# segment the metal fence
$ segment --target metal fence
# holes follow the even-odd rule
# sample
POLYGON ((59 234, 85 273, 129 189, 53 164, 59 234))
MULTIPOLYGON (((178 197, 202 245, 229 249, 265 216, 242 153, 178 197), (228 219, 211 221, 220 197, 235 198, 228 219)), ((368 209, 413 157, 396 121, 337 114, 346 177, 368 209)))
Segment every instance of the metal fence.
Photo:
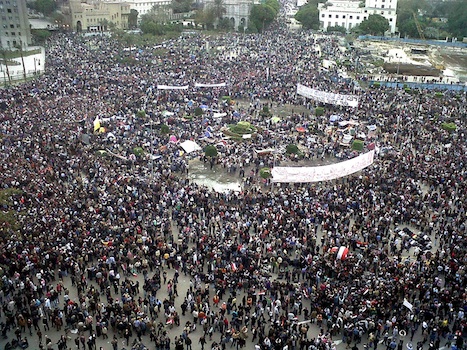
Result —
POLYGON ((378 84, 381 86, 392 88, 403 88, 407 87, 413 89, 418 89, 439 90, 462 91, 467 91, 467 85, 455 84, 428 83, 408 82, 396 82, 374 81, 369 81, 370 85, 378 84))
POLYGON ((467 43, 461 42, 450 42, 435 40, 431 40, 413 39, 405 38, 391 37, 377 36, 363 35, 358 37, 359 40, 366 40, 385 41, 389 41, 406 43, 426 45, 434 45, 450 47, 467 48, 467 43))

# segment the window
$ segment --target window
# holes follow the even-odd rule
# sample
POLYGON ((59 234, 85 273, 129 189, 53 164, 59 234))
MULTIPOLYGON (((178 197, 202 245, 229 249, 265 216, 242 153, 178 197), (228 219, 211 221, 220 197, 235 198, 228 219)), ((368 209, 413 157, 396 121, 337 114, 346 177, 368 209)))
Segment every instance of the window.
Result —
POLYGON ((11 9, 7 9, 8 14, 9 13, 12 13, 12 10, 11 9))
POLYGON ((328 17, 331 18, 332 18, 332 15, 330 13, 328 17))
POLYGON ((346 15, 343 15, 342 18, 345 19, 346 17, 346 15))
POLYGON ((353 16, 351 15, 348 17, 351 19, 353 19, 353 16))
POLYGON ((384 15, 384 11, 381 11, 381 15, 384 15))
POLYGON ((339 14, 338 16, 336 13, 335 18, 339 18, 339 14))
POLYGON ((360 18, 360 16, 357 16, 356 19, 359 20, 360 18))
POLYGON ((364 13, 367 13, 367 10, 364 10, 364 13))
POLYGON ((321 17, 324 18, 325 16, 325 14, 322 14, 321 17))
POLYGON ((393 22, 393 18, 390 18, 389 21, 392 22, 393 22))
POLYGON ((15 32, 11 32, 11 36, 15 36, 16 35, 15 32))
POLYGON ((12 24, 10 24, 10 28, 14 28, 14 25, 12 24))

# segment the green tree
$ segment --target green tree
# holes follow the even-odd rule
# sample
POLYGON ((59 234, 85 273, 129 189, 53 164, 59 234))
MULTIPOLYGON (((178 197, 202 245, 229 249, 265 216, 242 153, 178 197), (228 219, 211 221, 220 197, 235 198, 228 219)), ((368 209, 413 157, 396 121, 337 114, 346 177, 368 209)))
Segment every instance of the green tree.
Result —
POLYGON ((205 156, 208 157, 216 157, 218 153, 217 148, 215 146, 211 145, 207 145, 204 150, 205 156))
POLYGON ((219 21, 223 16, 226 12, 226 9, 224 5, 224 1, 222 0, 214 0, 213 9, 215 19, 219 21))
POLYGON ((452 34, 453 36, 460 37, 467 37, 467 2, 463 0, 457 0, 454 4, 448 16, 448 29, 452 34))
POLYGON ((36 30, 31 30, 31 33, 35 43, 39 44, 43 44, 51 35, 51 33, 49 30, 43 29, 34 29, 36 30))
POLYGON ((311 29, 315 30, 319 29, 319 12, 316 5, 312 4, 308 4, 306 5, 301 7, 299 11, 295 14, 295 19, 303 25, 301 26, 305 29, 311 29))
POLYGON ((184 13, 188 12, 192 9, 193 5, 193 0, 172 0, 171 7, 174 13, 184 13))
POLYGON ((228 31, 232 30, 233 28, 232 22, 227 18, 223 18, 218 21, 218 23, 217 28, 221 30, 228 31))
POLYGON ((212 7, 209 7, 209 8, 197 10, 195 18, 194 21, 197 26, 201 25, 203 29, 212 29, 214 26, 215 19, 215 15, 212 7))
POLYGON ((346 33, 346 31, 345 27, 341 26, 330 26, 327 28, 327 32, 331 33, 332 32, 336 32, 344 34, 346 33))
POLYGON ((397 22, 397 26, 401 36, 404 37, 408 36, 409 37, 417 37, 419 36, 412 12, 403 11, 400 13, 398 13, 397 22))
POLYGON ((267 5, 262 4, 260 5, 254 5, 251 10, 250 15, 250 22, 252 22, 259 32, 262 32, 267 26, 273 22, 277 14, 273 8, 267 5))
POLYGON ((57 8, 57 3, 53 0, 37 0, 33 3, 33 7, 36 11, 40 12, 46 16, 47 16, 51 15, 57 8))
POLYGON ((266 0, 264 4, 271 7, 272 8, 276 11, 276 15, 279 12, 280 8, 280 3, 276 0, 266 0))
POLYGON ((384 35, 385 32, 390 28, 389 23, 389 21, 384 17, 380 15, 376 14, 368 15, 368 19, 367 19, 360 23, 359 27, 365 34, 378 35, 384 35))
POLYGON ((137 22, 138 16, 139 14, 137 10, 133 9, 131 9, 130 12, 128 19, 128 25, 129 29, 133 29, 137 28, 137 22))

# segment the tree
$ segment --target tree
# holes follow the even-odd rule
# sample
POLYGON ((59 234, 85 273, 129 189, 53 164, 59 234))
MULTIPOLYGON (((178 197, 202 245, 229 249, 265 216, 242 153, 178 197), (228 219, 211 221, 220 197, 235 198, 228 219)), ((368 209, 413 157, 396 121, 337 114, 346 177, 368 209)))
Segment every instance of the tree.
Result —
POLYGON ((215 19, 219 21, 223 16, 226 12, 226 9, 224 5, 224 1, 222 0, 214 0, 213 10, 215 18, 215 19))
POLYGON ((207 145, 204 150, 205 155, 206 157, 210 157, 212 158, 217 156, 218 152, 216 147, 212 145, 207 145))
POLYGON ((22 41, 19 42, 19 43, 15 45, 15 48, 19 50, 20 55, 22 63, 23 70, 23 74, 24 80, 25 82, 27 80, 26 71, 25 63, 24 58, 23 52, 22 41))
POLYGON ((365 34, 378 35, 384 35, 385 32, 390 28, 389 23, 389 21, 384 17, 380 15, 376 14, 368 15, 368 19, 364 20, 359 26, 359 27, 365 34))
POLYGON ((327 28, 327 32, 332 33, 332 32, 336 32, 344 34, 346 33, 346 31, 345 27, 336 25, 338 26, 330 26, 327 28))
POLYGON ((137 22, 138 16, 139 14, 137 10, 133 9, 131 9, 130 12, 128 19, 128 23, 129 29, 133 29, 137 28, 137 22))
POLYGON ((259 32, 262 32, 269 24, 273 22, 277 14, 273 8, 267 5, 261 4, 263 5, 254 5, 251 10, 250 15, 250 22, 252 22, 259 32))
POLYGON ((34 29, 36 30, 31 30, 31 33, 35 43, 40 44, 42 44, 52 35, 50 31, 45 29, 34 29))
POLYGON ((37 0, 33 3, 33 7, 36 11, 40 12, 46 16, 48 16, 54 12, 57 8, 57 3, 53 0, 37 0))
POLYGON ((319 29, 319 12, 316 5, 308 4, 306 5, 301 7, 299 11, 295 14, 294 18, 299 22, 301 23, 303 28, 306 29, 311 29, 315 30, 319 29))
POLYGON ((184 13, 189 12, 192 8, 193 4, 193 0, 173 0, 171 4, 171 7, 174 13, 184 13))
POLYGON ((467 37, 467 3, 463 0, 457 0, 448 15, 448 28, 452 35, 462 37, 467 37))
POLYGON ((218 23, 217 28, 221 30, 228 31, 232 30, 233 28, 232 22, 227 18, 223 18, 218 21, 218 23))
POLYGON ((5 65, 6 69, 6 71, 8 79, 8 84, 11 85, 11 76, 9 70, 7 57, 6 55, 7 51, 3 48, 0 49, 0 54, 2 55, 3 59, 3 64, 5 65))
POLYGON ((265 5, 269 6, 275 10, 277 15, 278 11, 279 13, 280 7, 280 3, 276 0, 266 0, 265 3, 265 5))
POLYGON ((210 7, 205 9, 199 10, 197 12, 194 21, 196 25, 201 25, 203 29, 209 29, 213 28, 215 20, 215 17, 214 12, 212 7, 210 7))

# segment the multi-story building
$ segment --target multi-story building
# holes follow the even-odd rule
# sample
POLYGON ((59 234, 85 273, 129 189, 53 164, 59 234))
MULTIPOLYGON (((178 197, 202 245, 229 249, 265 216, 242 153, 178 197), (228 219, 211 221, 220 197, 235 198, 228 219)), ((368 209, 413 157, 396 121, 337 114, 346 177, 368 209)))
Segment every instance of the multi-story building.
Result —
POLYGON ((169 7, 173 1, 169 0, 126 0, 128 1, 126 2, 130 4, 130 9, 135 10, 138 12, 138 19, 140 20, 142 15, 144 15, 150 12, 153 8, 154 7, 169 7))
POLYGON ((70 3, 71 18, 72 22, 71 25, 73 31, 107 31, 112 24, 119 29, 128 29, 128 18, 130 14, 130 4, 126 2, 112 2, 90 1, 86 3, 82 2, 79 0, 71 0, 70 3))
POLYGON ((361 0, 332 0, 332 2, 318 4, 320 23, 320 28, 326 31, 328 27, 341 26, 347 30, 351 30, 354 27, 360 24, 363 20, 367 19, 370 14, 378 14, 388 19, 391 33, 395 33, 396 29, 396 25, 397 15, 396 11, 397 7, 397 0, 366 0, 363 7, 361 0))
POLYGON ((27 10, 26 5, 26 0, 0 0, 0 30, 1 48, 6 49, 12 49, 20 46, 25 50, 31 43, 31 36, 27 10))

